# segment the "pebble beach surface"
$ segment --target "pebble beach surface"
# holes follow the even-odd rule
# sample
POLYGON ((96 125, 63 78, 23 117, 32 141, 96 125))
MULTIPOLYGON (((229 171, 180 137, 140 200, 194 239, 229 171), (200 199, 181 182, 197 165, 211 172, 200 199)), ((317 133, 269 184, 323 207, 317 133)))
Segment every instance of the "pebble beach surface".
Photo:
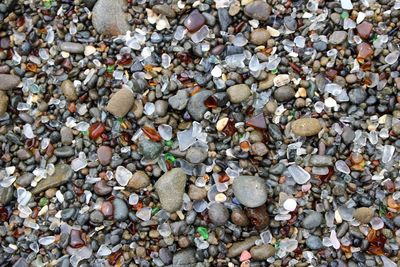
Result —
POLYGON ((397 267, 400 261, 400 67, 400 0, 394 0, 97 0, 1 0, 0 6, 0 266, 25 267, 69 266, 188 267, 262 267, 266 266, 397 267))

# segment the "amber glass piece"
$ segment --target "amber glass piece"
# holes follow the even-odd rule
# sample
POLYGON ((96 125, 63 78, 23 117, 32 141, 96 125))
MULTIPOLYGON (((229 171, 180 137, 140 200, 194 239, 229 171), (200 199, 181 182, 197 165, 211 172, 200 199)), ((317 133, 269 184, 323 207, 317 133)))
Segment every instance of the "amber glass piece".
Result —
POLYGON ((341 245, 341 248, 344 253, 350 253, 351 251, 351 246, 347 246, 341 245))
POLYGON ((25 17, 23 16, 21 16, 17 18, 16 21, 16 26, 19 27, 23 26, 25 23, 25 17))
POLYGON ((266 129, 267 127, 264 115, 262 114, 264 113, 261 113, 253 117, 246 121, 246 125, 257 128, 262 129, 266 129))
POLYGON ((143 128, 142 126, 142 130, 147 137, 151 140, 157 142, 161 141, 162 139, 160 135, 155 129, 148 126, 144 126, 143 128))
POLYGON ((387 203, 388 207, 397 211, 400 211, 400 203, 395 200, 394 200, 392 195, 389 195, 387 199, 387 203))
POLYGON ((208 97, 204 102, 204 105, 209 108, 216 108, 218 105, 217 99, 213 96, 208 97))
POLYGON ((229 136, 232 136, 236 131, 234 120, 232 120, 230 119, 223 130, 221 131, 224 133, 229 136))
POLYGON ((250 150, 250 143, 248 141, 244 141, 240 143, 240 147, 242 151, 247 152, 250 150))
POLYGON ((189 53, 185 52, 181 52, 177 53, 176 57, 183 63, 187 64, 191 62, 192 60, 192 59, 189 53))
POLYGON ((76 111, 76 107, 75 103, 71 102, 68 104, 68 108, 69 112, 74 113, 76 111))
POLYGON ((117 61, 117 64, 123 66, 129 65, 132 64, 132 60, 133 61, 131 57, 129 56, 131 55, 125 54, 121 59, 117 61))
POLYGON ((300 74, 302 71, 302 69, 294 63, 290 62, 289 63, 290 67, 298 74, 300 74))
POLYGON ((198 85, 196 85, 190 93, 190 96, 193 96, 201 91, 201 87, 198 85))
POLYGON ((26 69, 31 72, 36 73, 37 73, 37 68, 38 68, 36 64, 32 63, 28 63, 26 66, 26 69))
POLYGON ((72 229, 70 235, 70 246, 73 248, 79 248, 85 246, 85 242, 82 240, 81 235, 81 231, 74 229, 72 229))
POLYGON ((230 178, 225 172, 221 172, 220 171, 218 180, 220 183, 224 183, 229 181, 230 179, 230 178))
POLYGON ((318 178, 323 182, 328 182, 333 175, 334 173, 334 169, 333 167, 329 167, 328 169, 328 173, 325 175, 319 175, 318 178))
POLYGON ((108 258, 108 262, 113 266, 115 266, 118 261, 118 260, 122 255, 122 250, 119 250, 111 254, 108 258))
POLYGON ((373 54, 374 52, 371 46, 367 43, 363 42, 357 46, 358 55, 357 57, 361 59, 365 59, 370 58, 373 54))
POLYGON ((356 27, 358 34, 362 39, 368 39, 371 33, 373 26, 371 23, 364 21, 356 27))
POLYGON ((105 131, 105 127, 103 123, 99 122, 97 122, 93 124, 89 127, 89 138, 92 139, 96 139, 105 131))
POLYGON ((367 250, 367 251, 369 254, 378 255, 383 255, 384 253, 384 246, 386 241, 386 237, 379 231, 377 231, 371 228, 367 236, 367 240, 369 241, 369 246, 367 250))

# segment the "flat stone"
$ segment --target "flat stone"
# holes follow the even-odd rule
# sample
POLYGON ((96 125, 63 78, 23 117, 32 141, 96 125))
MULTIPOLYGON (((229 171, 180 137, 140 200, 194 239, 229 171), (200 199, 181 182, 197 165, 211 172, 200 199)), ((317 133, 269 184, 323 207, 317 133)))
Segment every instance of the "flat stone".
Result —
POLYGON ((322 128, 318 119, 312 118, 302 118, 294 121, 291 125, 291 129, 293 133, 299 136, 312 136, 318 134, 322 128))
POLYGON ((132 189, 135 190, 139 190, 148 186, 151 184, 149 176, 143 171, 136 171, 128 182, 127 187, 132 189))
POLYGON ((245 6, 244 11, 245 14, 250 17, 257 20, 264 21, 268 20, 269 17, 271 12, 271 6, 265 2, 260 0, 257 0, 245 6))
POLYGON ((205 199, 207 196, 207 190, 205 188, 201 188, 196 186, 192 184, 192 185, 189 186, 188 195, 190 199, 194 200, 198 200, 205 199))
POLYGON ((170 5, 166 4, 157 4, 152 7, 152 11, 156 12, 155 13, 164 15, 169 18, 174 18, 176 17, 176 13, 172 8, 170 5))
POLYGON ((233 191, 236 198, 240 203, 247 207, 253 208, 258 207, 262 205, 266 202, 267 198, 267 191, 266 186, 264 180, 258 177, 254 176, 240 176, 235 178, 233 182, 233 191))
POLYGON ((64 42, 60 44, 60 50, 71 53, 72 54, 83 54, 85 50, 85 46, 79 43, 69 42, 64 42))
POLYGON ((116 117, 124 117, 131 109, 133 105, 134 101, 134 96, 133 92, 129 89, 124 87, 113 94, 107 105, 106 110, 112 114, 116 117))
POLYGON ((112 148, 108 146, 100 146, 97 150, 97 155, 99 162, 101 165, 106 166, 110 164, 112 157, 112 148))
POLYGON ((255 245, 256 240, 260 239, 259 238, 259 236, 253 236, 251 237, 245 239, 245 240, 233 243, 233 244, 228 250, 227 256, 230 257, 235 257, 240 255, 244 250, 248 250, 255 245))
POLYGON ((250 249, 250 251, 253 260, 265 260, 275 255, 276 250, 275 250, 274 246, 273 246, 269 244, 262 244, 264 245, 255 246, 250 249))
POLYGON ((69 127, 63 126, 60 131, 61 139, 61 143, 64 145, 68 146, 72 144, 74 138, 72 130, 69 127))
POLYGON ((307 215, 302 221, 301 223, 303 227, 307 229, 312 229, 321 226, 322 221, 323 223, 323 218, 322 214, 318 212, 313 211, 307 215))
POLYGON ((66 80, 62 82, 61 87, 63 93, 66 98, 67 99, 71 101, 75 101, 78 97, 76 91, 76 89, 72 81, 68 80, 66 80))
POLYGON ((9 98, 5 92, 4 91, 0 91, 0 116, 4 115, 7 111, 8 106, 9 98))
POLYGON ((354 104, 360 104, 364 102, 367 97, 367 91, 365 90, 361 87, 356 87, 358 88, 351 89, 348 94, 349 96, 350 102, 354 104))
POLYGON ((24 161, 25 160, 29 159, 33 156, 32 154, 29 150, 23 148, 19 149, 16 153, 16 154, 19 159, 24 161))
POLYGON ((252 44, 259 45, 264 45, 270 38, 270 34, 267 29, 259 28, 251 32, 250 37, 250 41, 252 44))
POLYGON ((355 219, 361 223, 366 224, 367 224, 371 221, 374 216, 375 213, 373 209, 371 208, 366 207, 362 207, 354 210, 353 215, 355 219))
POLYGON ((161 205, 163 209, 169 212, 174 212, 180 209, 182 205, 183 201, 183 195, 185 190, 186 180, 186 175, 181 168, 174 168, 167 172, 159 178, 155 185, 155 188, 160 200, 161 205))
POLYGON ((277 88, 274 92, 274 98, 279 102, 286 102, 292 100, 295 96, 295 90, 290 86, 284 86, 277 88))
POLYGON ((186 154, 186 158, 188 162, 195 164, 197 164, 203 162, 208 156, 207 148, 203 147, 199 147, 193 146, 189 148, 186 154))
POLYGON ((107 36, 111 36, 124 35, 130 28, 128 23, 128 19, 129 15, 122 10, 127 6, 126 0, 115 0, 111 1, 107 0, 98 0, 93 9, 92 14, 92 23, 97 32, 107 36))
POLYGON ((241 103, 241 102, 246 100, 250 97, 251 93, 251 91, 248 85, 244 84, 238 84, 233 86, 232 86, 227 89, 227 92, 230 102, 235 104, 237 103, 241 103))
POLYGON ((329 37, 329 43, 336 45, 341 44, 347 39, 347 32, 345 31, 334 31, 329 37))
POLYGON ((12 90, 16 88, 20 82, 20 77, 10 74, 0 74, 0 90, 12 90))
POLYGON ((323 246, 322 242, 320 237, 312 235, 306 239, 306 243, 307 247, 313 250, 318 250, 322 248, 323 246))
POLYGON ((208 97, 212 95, 212 91, 205 90, 199 92, 190 98, 190 99, 187 106, 187 110, 193 119, 197 121, 201 121, 202 120, 204 115, 207 110, 207 108, 204 104, 204 102, 208 97))
POLYGON ((30 173, 25 173, 18 177, 15 183, 23 187, 29 187, 34 178, 35 177, 34 174, 30 173))
POLYGON ((39 182, 36 187, 31 190, 32 194, 36 195, 50 188, 57 187, 58 187, 66 183, 71 179, 73 175, 73 171, 71 167, 69 165, 65 164, 59 164, 55 166, 55 170, 53 175, 51 175, 44 179, 40 181, 39 182))

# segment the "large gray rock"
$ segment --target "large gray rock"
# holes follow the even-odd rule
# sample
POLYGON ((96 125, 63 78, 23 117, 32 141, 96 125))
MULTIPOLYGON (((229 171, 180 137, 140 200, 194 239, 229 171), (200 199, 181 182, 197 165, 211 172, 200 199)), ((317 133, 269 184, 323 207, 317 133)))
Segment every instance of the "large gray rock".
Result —
POLYGON ((323 217, 321 213, 314 211, 313 211, 307 215, 303 220, 301 224, 306 229, 312 229, 317 227, 320 226, 323 220, 323 217))
POLYGON ((107 105, 106 110, 111 113, 116 117, 124 117, 131 109, 133 105, 134 101, 134 95, 132 91, 127 88, 123 88, 119 90, 114 94, 113 94, 107 105))
POLYGON ((204 105, 204 101, 210 96, 212 95, 212 91, 200 91, 200 92, 191 97, 188 103, 187 110, 194 120, 199 121, 203 119, 203 114, 207 111, 207 107, 204 105))
POLYGON ((16 88, 16 86, 20 83, 20 79, 18 76, 10 74, 0 74, 0 90, 11 90, 16 88))
POLYGON ((107 36, 113 36, 125 34, 130 28, 130 27, 127 21, 128 19, 128 14, 123 11, 123 8, 127 6, 126 0, 99 0, 95 5, 92 12, 92 22, 94 27, 98 33, 103 34, 107 36))
POLYGON ((266 202, 267 198, 267 191, 264 180, 258 177, 254 176, 240 176, 235 178, 233 182, 233 191, 235 196, 240 203, 247 207, 253 208, 258 207, 262 205, 266 202))
POLYGON ((223 225, 228 221, 229 217, 229 212, 227 208, 226 208, 224 204, 218 202, 214 202, 209 206, 208 213, 210 219, 213 224, 219 226, 219 225, 223 225))
POLYGON ((173 257, 173 262, 172 266, 175 267, 186 267, 193 266, 196 264, 195 251, 194 249, 190 248, 176 252, 174 256, 173 257))
POLYGON ((254 19, 264 21, 268 20, 269 16, 271 12, 271 6, 265 2, 261 0, 256 0, 256 1, 249 3, 251 4, 246 5, 244 9, 244 13, 248 16, 254 19))
POLYGON ((32 189, 32 194, 38 194, 50 188, 57 187, 58 187, 66 183, 71 179, 73 175, 73 171, 71 167, 69 165, 65 164, 58 164, 55 168, 54 174, 47 177, 47 178, 40 181, 35 188, 32 189))
POLYGON ((159 178, 155 185, 155 188, 160 200, 161 205, 163 209, 169 212, 174 212, 180 209, 182 205, 183 201, 183 196, 185 189, 186 181, 187 177, 183 170, 179 168, 174 168, 167 172, 159 178))
POLYGON ((227 92, 230 102, 236 104, 236 103, 240 103, 248 99, 251 94, 251 91, 248 85, 244 84, 238 84, 233 86, 232 86, 227 89, 227 92))

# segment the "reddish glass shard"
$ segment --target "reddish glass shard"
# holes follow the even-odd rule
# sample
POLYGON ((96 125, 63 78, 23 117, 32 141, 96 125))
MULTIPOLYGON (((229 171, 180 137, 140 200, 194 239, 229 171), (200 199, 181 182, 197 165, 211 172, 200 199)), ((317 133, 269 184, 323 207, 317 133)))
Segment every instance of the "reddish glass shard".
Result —
POLYGON ((232 136, 236 131, 234 120, 229 120, 225 127, 222 131, 224 133, 229 136, 232 136))
POLYGON ((144 126, 143 128, 142 126, 142 131, 143 131, 145 135, 153 141, 158 142, 160 142, 162 139, 160 135, 155 129, 148 126, 144 126))
POLYGON ((371 46, 367 43, 363 42, 357 46, 358 56, 356 56, 360 59, 366 59, 371 57, 374 53, 374 51, 371 46))
POLYGON ((93 124, 89 127, 89 138, 92 139, 96 139, 105 131, 105 127, 103 123, 99 122, 97 122, 93 124))
POLYGON ((208 97, 204 102, 204 105, 209 108, 216 108, 218 105, 217 99, 213 96, 208 97))
POLYGON ((257 128, 262 129, 266 129, 267 127, 264 115, 262 114, 264 113, 261 113, 253 117, 246 121, 246 125, 257 128))

